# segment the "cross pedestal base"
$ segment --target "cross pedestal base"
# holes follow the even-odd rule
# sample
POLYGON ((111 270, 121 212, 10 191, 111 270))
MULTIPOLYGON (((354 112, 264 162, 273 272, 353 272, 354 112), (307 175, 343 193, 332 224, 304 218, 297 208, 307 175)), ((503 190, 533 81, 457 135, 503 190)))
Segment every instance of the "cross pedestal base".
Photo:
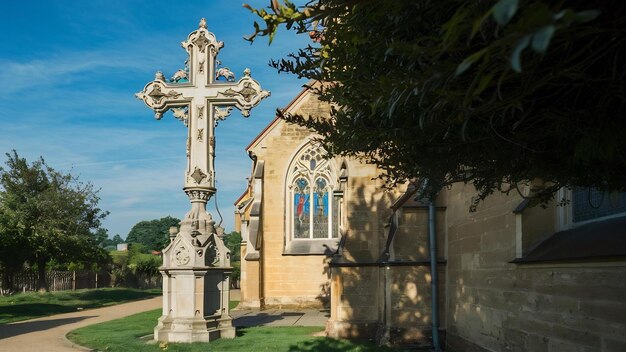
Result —
POLYGON ((183 268, 170 269, 161 267, 161 272, 163 276, 163 315, 159 318, 158 323, 154 330, 154 340, 159 341, 187 343, 212 341, 219 338, 235 338, 235 331, 228 309, 230 268, 207 267, 203 268, 194 267, 189 269, 183 268))

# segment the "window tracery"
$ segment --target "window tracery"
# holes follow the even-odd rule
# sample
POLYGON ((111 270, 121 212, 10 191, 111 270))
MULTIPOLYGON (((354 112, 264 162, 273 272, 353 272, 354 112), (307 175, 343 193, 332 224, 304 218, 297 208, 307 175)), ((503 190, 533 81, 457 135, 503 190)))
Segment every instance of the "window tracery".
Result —
POLYGON ((333 191, 336 183, 336 178, 330 161, 323 158, 323 151, 318 147, 308 144, 294 159, 290 168, 290 173, 287 179, 288 203, 287 210, 288 228, 292 239, 296 240, 305 239, 330 239, 339 237, 340 207, 340 201, 333 191))

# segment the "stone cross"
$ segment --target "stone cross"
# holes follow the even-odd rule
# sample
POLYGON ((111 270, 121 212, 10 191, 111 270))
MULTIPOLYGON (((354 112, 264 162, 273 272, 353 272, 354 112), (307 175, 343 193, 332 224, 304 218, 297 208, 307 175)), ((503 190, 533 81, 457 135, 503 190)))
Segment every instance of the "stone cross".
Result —
POLYGON ((206 212, 206 204, 215 192, 215 128, 220 120, 224 120, 235 106, 245 117, 249 116, 250 110, 271 93, 261 89, 260 84, 250 76, 250 69, 245 69, 243 77, 236 81, 233 73, 226 67, 216 68, 219 63, 216 57, 224 43, 216 40, 215 35, 207 30, 206 20, 202 19, 197 30, 193 31, 182 44, 188 55, 184 70, 180 69, 167 81, 162 72, 157 72, 154 80, 146 85, 136 96, 155 112, 158 120, 169 110, 188 127, 187 144, 187 163, 183 188, 191 202, 191 209, 180 223, 180 230, 174 228, 170 234, 171 242, 163 251, 163 265, 160 269, 163 276, 163 313, 154 332, 156 340, 172 342, 207 342, 219 337, 234 338, 235 333, 229 313, 229 298, 230 254, 216 230, 211 215, 206 212))
POLYGON ((135 95, 154 111, 157 119, 161 119, 165 111, 172 110, 175 117, 183 121, 188 128, 187 147, 187 166, 184 187, 187 193, 194 192, 190 197, 211 197, 215 192, 215 173, 214 166, 215 144, 215 125, 229 115, 233 106, 241 110, 243 116, 249 116, 250 110, 271 93, 262 90, 259 83, 251 78, 249 69, 244 70, 244 77, 235 82, 234 74, 227 68, 216 69, 217 55, 224 44, 216 39, 215 35, 207 30, 206 20, 202 19, 198 29, 190 34, 187 40, 180 44, 187 52, 189 57, 185 68, 180 70, 167 82, 162 72, 157 72, 155 80, 147 84, 142 92, 135 95), (218 81, 222 76, 227 82, 218 81))

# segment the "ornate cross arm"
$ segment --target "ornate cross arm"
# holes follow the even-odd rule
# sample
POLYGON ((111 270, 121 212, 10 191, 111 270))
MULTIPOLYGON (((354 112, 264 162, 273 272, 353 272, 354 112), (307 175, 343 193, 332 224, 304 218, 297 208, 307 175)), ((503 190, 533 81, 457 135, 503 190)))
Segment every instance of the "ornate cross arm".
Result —
POLYGON ((188 38, 180 44, 186 51, 188 55, 184 69, 179 69, 168 81, 160 71, 156 73, 154 81, 148 83, 136 96, 155 112, 155 118, 160 119, 166 111, 176 108, 186 107, 186 111, 179 110, 175 112, 175 116, 187 124, 189 116, 183 115, 198 115, 199 118, 211 114, 210 110, 205 112, 204 108, 210 104, 216 106, 234 106, 240 110, 245 117, 249 116, 250 110, 264 98, 270 95, 269 91, 264 91, 256 80, 251 78, 249 69, 244 70, 244 76, 236 82, 234 75, 228 68, 215 68, 219 63, 217 55, 224 44, 216 39, 215 35, 207 30, 206 20, 202 19, 198 29, 189 34, 188 38), (227 81, 218 81, 221 76, 227 81))
MULTIPOLYGON (((154 81, 148 83, 141 92, 135 94, 136 97, 144 102, 148 107, 154 111, 156 119, 161 119, 164 113, 173 108, 183 107, 188 106, 196 94, 190 94, 190 96, 185 96, 187 92, 192 93, 191 90, 200 90, 205 92, 204 98, 211 103, 218 105, 234 106, 241 111, 243 116, 248 117, 252 108, 259 104, 261 100, 271 95, 269 91, 263 90, 258 82, 251 77, 249 69, 246 69, 242 78, 237 83, 219 84, 202 88, 186 84, 170 84, 166 82, 163 74, 159 71, 156 73, 154 81)), ((180 116, 176 117, 182 120, 180 116)))
POLYGON ((227 89, 219 94, 225 97, 229 97, 234 99, 235 105, 241 111, 243 116, 248 117, 251 109, 257 105, 263 99, 271 95, 269 91, 262 90, 260 84, 255 80, 251 78, 249 68, 244 71, 244 77, 237 83, 236 87, 227 89))
POLYGON ((166 84, 164 76, 161 71, 157 71, 154 81, 148 83, 141 92, 136 93, 135 95, 138 99, 143 100, 146 105, 155 112, 155 118, 160 120, 166 111, 172 108, 186 106, 190 103, 190 99, 184 99, 182 93, 175 90, 176 87, 166 84))

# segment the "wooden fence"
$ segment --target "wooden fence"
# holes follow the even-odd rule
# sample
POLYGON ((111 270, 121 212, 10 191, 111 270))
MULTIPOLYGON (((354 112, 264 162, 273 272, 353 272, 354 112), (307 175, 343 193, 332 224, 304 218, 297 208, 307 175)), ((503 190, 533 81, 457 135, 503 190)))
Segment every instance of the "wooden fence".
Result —
MULTIPOLYGON (((50 291, 74 290, 91 288, 108 287, 111 285, 111 278, 109 274, 105 272, 73 271, 50 271, 46 273, 46 280, 50 291)), ((37 273, 24 271, 13 274, 12 279, 13 285, 12 292, 21 292, 36 291, 38 282, 37 273)), ((7 294, 8 288, 3 287, 4 282, 0 282, 0 294, 7 294)))

